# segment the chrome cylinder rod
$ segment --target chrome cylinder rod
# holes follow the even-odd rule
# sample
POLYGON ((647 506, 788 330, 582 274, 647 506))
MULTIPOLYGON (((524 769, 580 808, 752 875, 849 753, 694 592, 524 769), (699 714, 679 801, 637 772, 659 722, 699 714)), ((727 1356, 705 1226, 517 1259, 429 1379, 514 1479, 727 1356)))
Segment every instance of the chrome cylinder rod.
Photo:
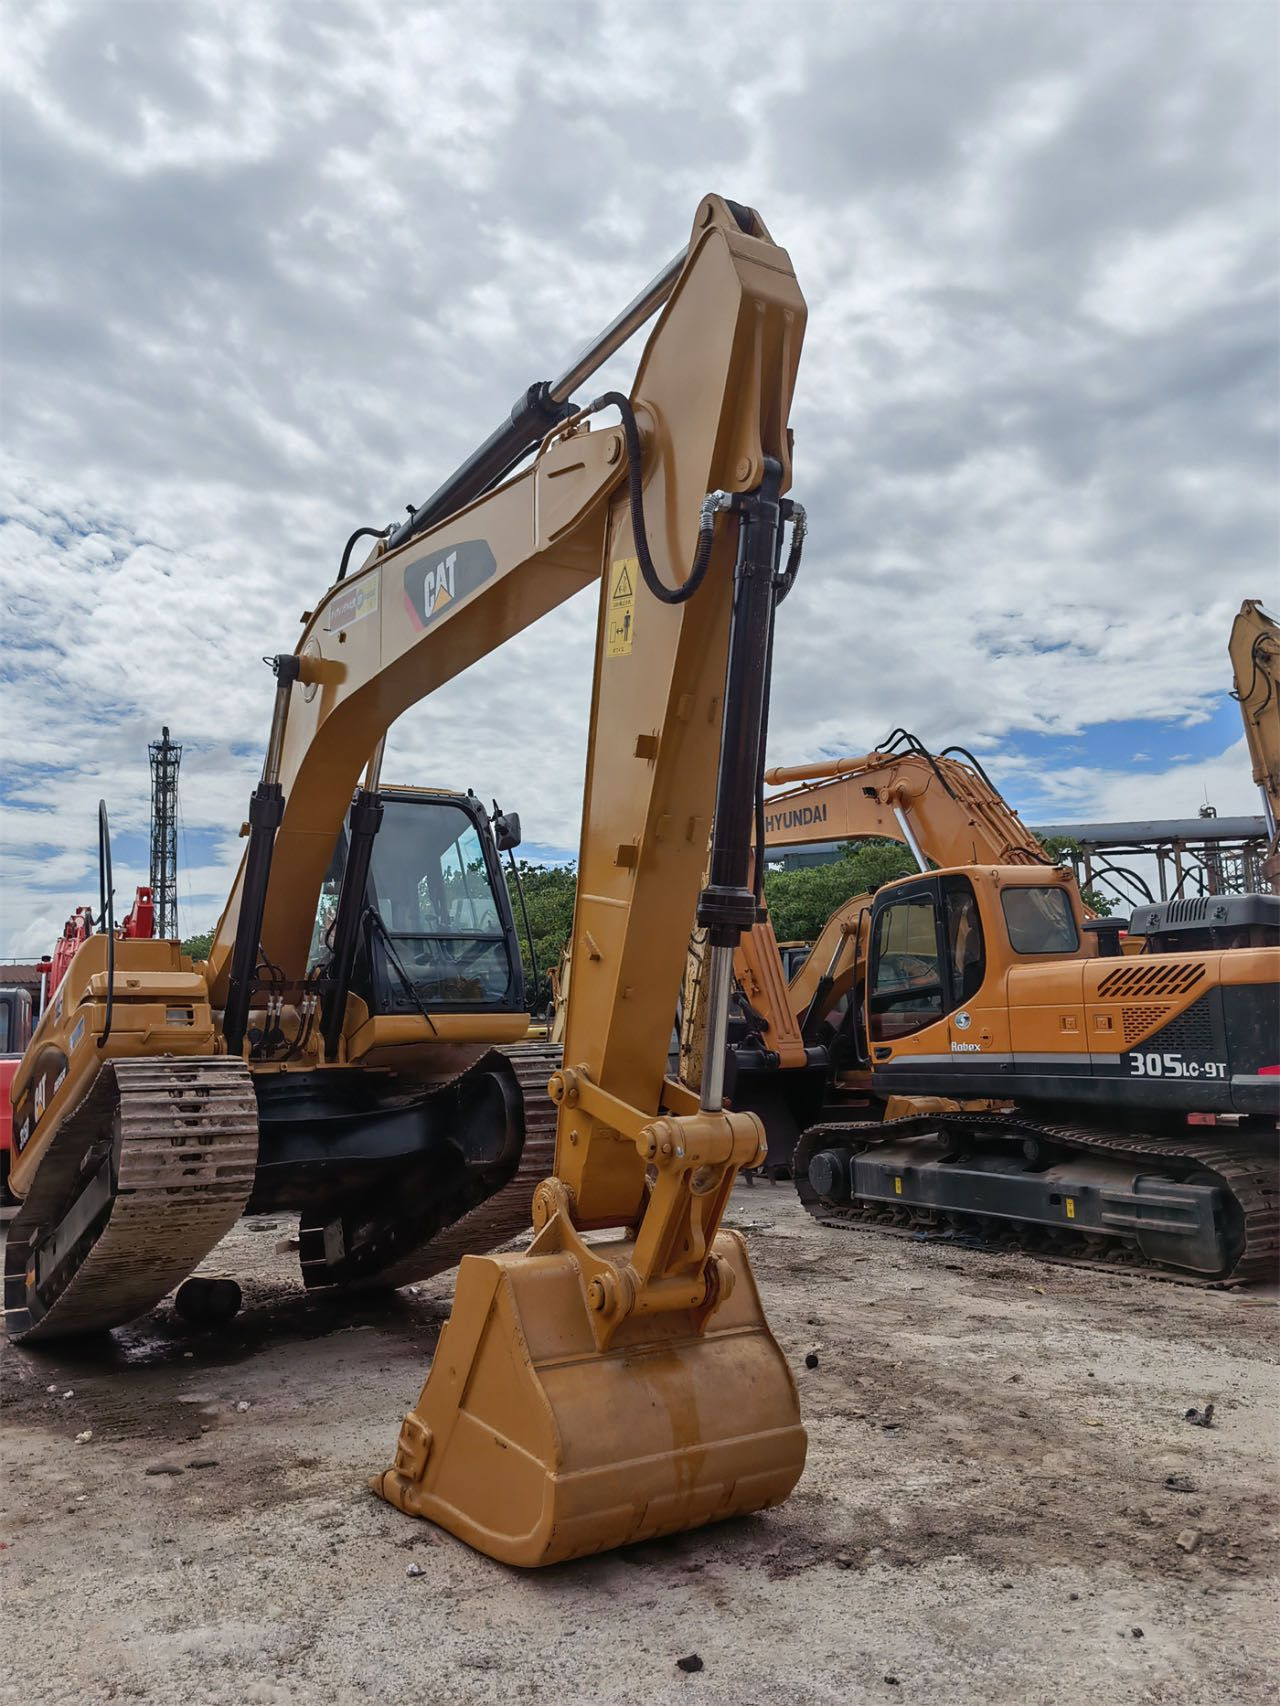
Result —
POLYGON ((1267 827, 1268 835, 1273 838, 1277 835, 1277 822, 1273 806, 1266 787, 1259 785, 1259 791, 1261 799, 1264 817, 1267 827))
POLYGON ((385 748, 386 734, 379 739, 368 762, 363 782, 363 788, 367 793, 376 794, 378 790, 385 748))
POLYGON ((727 1041, 728 1009, 733 973, 733 948, 728 946, 713 946, 708 949, 710 960, 707 1002, 707 1015, 699 1109, 704 1112, 718 1112, 722 1109, 727 1041))
POLYGON ((681 249, 633 300, 582 351, 571 365, 549 387, 550 398, 558 403, 568 402, 574 390, 593 374, 668 300, 685 262, 688 247, 681 249))
POLYGON ((891 809, 920 871, 927 872, 928 863, 904 810, 896 804, 891 809))

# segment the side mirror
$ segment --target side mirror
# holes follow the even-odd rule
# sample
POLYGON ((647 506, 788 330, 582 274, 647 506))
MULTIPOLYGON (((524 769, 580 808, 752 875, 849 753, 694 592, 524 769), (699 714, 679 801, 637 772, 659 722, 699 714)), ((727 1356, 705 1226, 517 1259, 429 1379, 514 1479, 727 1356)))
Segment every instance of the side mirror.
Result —
POLYGON ((522 836, 519 813, 496 811, 492 821, 492 827, 498 852, 505 852, 513 850, 521 844, 522 836))

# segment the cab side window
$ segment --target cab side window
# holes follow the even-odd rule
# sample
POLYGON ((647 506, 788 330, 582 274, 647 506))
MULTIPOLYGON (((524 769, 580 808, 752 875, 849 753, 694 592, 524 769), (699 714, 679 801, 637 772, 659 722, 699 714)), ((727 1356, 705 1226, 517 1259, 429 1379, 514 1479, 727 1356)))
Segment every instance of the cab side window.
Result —
POLYGON ((961 1006, 973 999, 981 988, 985 975, 985 952, 981 920, 977 901, 970 881, 962 876, 944 879, 945 910, 951 978, 952 1006, 961 1006))
POLYGON ((1026 954, 1069 953, 1078 949, 1079 937, 1068 897, 1062 887, 1036 886, 1005 887, 1001 892, 1001 901, 1011 946, 1016 953, 1026 954))
POLYGON ((876 923, 874 980, 868 1001, 871 1041, 888 1042, 908 1035, 939 1019, 943 1012, 943 996, 933 896, 924 893, 891 903, 880 913, 876 923))

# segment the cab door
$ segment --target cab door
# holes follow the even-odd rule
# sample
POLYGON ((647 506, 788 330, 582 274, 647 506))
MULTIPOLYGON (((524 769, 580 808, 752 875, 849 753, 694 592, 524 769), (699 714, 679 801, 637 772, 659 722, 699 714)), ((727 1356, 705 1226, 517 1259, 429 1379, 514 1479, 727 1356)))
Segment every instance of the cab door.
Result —
POLYGON ((948 992, 945 980, 941 926, 941 879, 930 875, 895 887, 882 903, 878 897, 873 910, 870 959, 867 983, 867 1031, 873 1062, 891 1058, 895 1045, 942 1020, 947 1008, 948 992))
POLYGON ((984 919, 980 897, 970 876, 958 872, 941 877, 945 975, 948 983, 947 1030, 948 1048, 956 1063, 1004 1071, 1008 1045, 1007 1014, 998 944, 992 952, 992 924, 984 919))
POLYGON ((877 897, 873 915, 867 989, 867 1023, 876 1089, 984 1096, 1006 1093, 1003 1080, 1008 1071, 1007 1036, 1002 1007, 992 1002, 998 991, 988 991, 987 933, 977 891, 968 875, 953 871, 910 880, 877 897))

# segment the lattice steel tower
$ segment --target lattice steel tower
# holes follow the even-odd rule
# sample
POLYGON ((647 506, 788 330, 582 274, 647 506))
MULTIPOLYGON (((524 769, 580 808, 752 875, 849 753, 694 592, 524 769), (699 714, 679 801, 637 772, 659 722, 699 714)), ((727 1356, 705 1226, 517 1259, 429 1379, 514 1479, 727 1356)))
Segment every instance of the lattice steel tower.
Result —
POLYGON ((170 741, 168 726, 162 728, 162 739, 149 745, 152 774, 150 860, 150 883, 155 911, 155 935, 163 939, 177 934, 177 788, 182 746, 170 741))

